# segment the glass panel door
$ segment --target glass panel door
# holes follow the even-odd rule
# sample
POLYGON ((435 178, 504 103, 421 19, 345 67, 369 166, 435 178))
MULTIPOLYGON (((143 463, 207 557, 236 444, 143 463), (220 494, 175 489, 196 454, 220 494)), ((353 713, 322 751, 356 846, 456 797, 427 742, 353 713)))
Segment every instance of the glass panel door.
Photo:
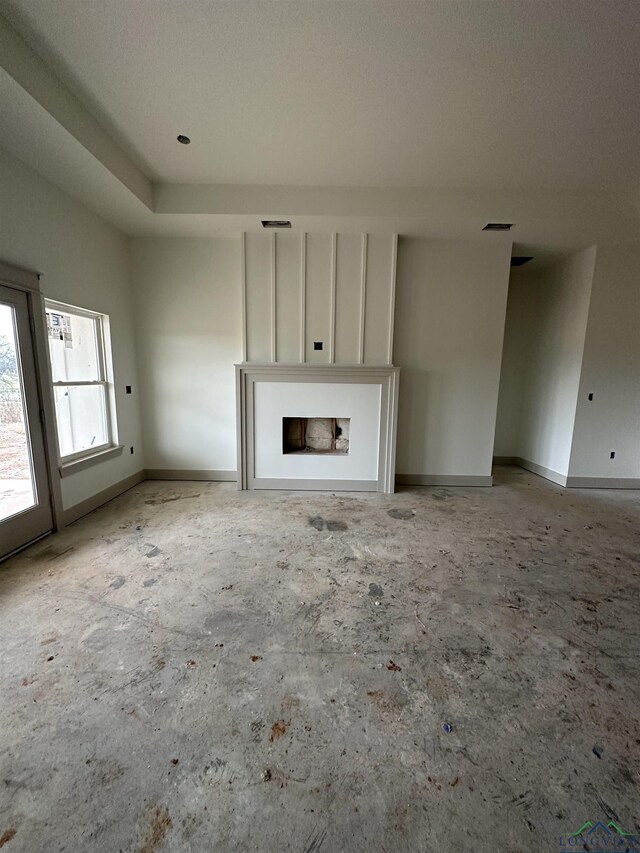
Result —
POLYGON ((0 558, 52 529, 52 521, 40 411, 35 370, 35 362, 30 331, 27 296, 23 292, 0 285, 0 558))
POLYGON ((19 354, 15 319, 15 306, 0 303, 0 508, 0 520, 4 520, 34 506, 36 502, 36 489, 32 467, 21 372, 19 368, 19 354))

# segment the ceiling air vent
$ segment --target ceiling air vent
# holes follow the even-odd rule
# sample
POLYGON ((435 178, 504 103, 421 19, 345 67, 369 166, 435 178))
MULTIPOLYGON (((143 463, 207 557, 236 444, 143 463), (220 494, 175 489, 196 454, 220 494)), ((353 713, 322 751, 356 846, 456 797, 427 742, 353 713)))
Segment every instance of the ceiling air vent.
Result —
POLYGON ((489 223, 483 227, 482 231, 509 231, 513 227, 513 223, 489 223))
POLYGON ((518 267, 522 266, 527 263, 534 258, 530 256, 511 256, 511 267, 518 267))
POLYGON ((285 220, 262 220, 262 224, 263 228, 267 229, 284 228, 291 228, 291 221, 285 220))

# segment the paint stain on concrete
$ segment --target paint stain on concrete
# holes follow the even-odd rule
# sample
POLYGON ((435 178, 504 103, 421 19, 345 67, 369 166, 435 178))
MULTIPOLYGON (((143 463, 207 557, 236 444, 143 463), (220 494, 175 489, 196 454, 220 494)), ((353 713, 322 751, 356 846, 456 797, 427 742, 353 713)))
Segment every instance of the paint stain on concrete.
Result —
POLYGON ((367 695, 371 701, 375 703, 379 708, 386 710, 389 703, 386 693, 382 690, 367 690, 367 695))
POLYGON ((368 594, 373 598, 378 599, 382 598, 384 594, 383 589, 378 584, 374 583, 369 583, 369 590, 368 594))
POLYGON ((126 770, 124 767, 116 762, 106 761, 99 760, 93 771, 93 776, 99 779, 102 786, 106 786, 120 778, 125 774, 126 770))
POLYGON ((144 555, 148 558, 151 558, 157 556, 162 553, 160 548, 156 547, 158 546, 154 546, 144 555))
POLYGON ((392 518, 399 520, 408 520, 412 519, 415 515, 415 511, 407 509, 394 508, 387 511, 387 514, 392 518))
POLYGON ((250 725, 250 729, 252 733, 252 740, 257 743, 261 737, 261 733, 264 728, 264 724, 262 720, 254 720, 250 725))
POLYGON ((401 671, 401 667, 394 662, 393 660, 388 660, 390 661, 386 664, 386 668, 390 671, 396 672, 400 672, 401 671))
POLYGON ((367 695, 382 714, 387 714, 395 716, 399 715, 402 711, 403 707, 406 703, 401 701, 396 697, 389 694, 381 690, 368 691, 367 695))
POLYGON ((126 582, 125 576, 118 576, 111 582, 110 587, 114 589, 117 589, 123 586, 126 582))
POLYGON ((289 694, 284 694, 281 699, 281 705, 283 710, 291 710, 300 707, 300 700, 297 696, 293 696, 289 694))
POLYGON ((308 518, 308 524, 318 531, 327 530, 331 532, 344 531, 348 529, 346 522, 339 520, 326 520, 321 516, 313 516, 308 518))
POLYGON ((147 588, 152 586, 156 584, 157 582, 157 578, 150 578, 143 582, 143 587, 147 588))
POLYGON ((287 730, 290 723, 285 723, 284 719, 274 722, 271 729, 271 733, 269 737, 269 742, 274 742, 276 741, 285 734, 287 730))
POLYGON ((263 657, 259 655, 251 655, 250 658, 251 661, 255 663, 256 662, 263 660, 263 657))
POLYGON ((168 811, 165 807, 155 807, 151 813, 150 825, 145 839, 138 853, 154 853, 165 837, 172 825, 172 821, 168 811))
POLYGON ((17 832, 16 828, 11 828, 3 832, 0 836, 0 848, 4 847, 5 845, 13 839, 17 832))
POLYGON ((145 504, 155 506, 177 501, 181 500, 192 499, 200 497, 200 493, 192 495, 181 495, 169 497, 165 497, 157 499, 150 499, 145 501, 145 504))

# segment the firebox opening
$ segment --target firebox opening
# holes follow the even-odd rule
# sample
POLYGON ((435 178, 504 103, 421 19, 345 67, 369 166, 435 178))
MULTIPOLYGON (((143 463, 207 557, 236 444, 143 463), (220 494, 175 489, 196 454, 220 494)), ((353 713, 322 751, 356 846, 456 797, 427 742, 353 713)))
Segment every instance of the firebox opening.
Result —
POLYGON ((321 418, 283 417, 283 454, 310 454, 348 455, 349 451, 350 427, 350 418, 321 418))

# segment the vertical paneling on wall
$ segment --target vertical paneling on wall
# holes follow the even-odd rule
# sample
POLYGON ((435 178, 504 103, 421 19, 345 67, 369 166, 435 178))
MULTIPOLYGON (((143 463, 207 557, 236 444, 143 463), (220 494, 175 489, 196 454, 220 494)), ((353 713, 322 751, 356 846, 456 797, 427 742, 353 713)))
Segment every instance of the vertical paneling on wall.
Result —
POLYGON ((290 363, 299 361, 302 339, 300 327, 301 307, 301 240, 298 234, 274 234, 275 241, 276 275, 276 361, 290 363))
POLYGON ((260 235, 261 239, 253 239, 252 235, 246 235, 245 244, 245 275, 244 286, 246 295, 244 300, 246 313, 244 325, 246 336, 246 357, 248 362, 268 362, 272 360, 271 346, 272 338, 272 324, 273 308, 271 291, 272 255, 272 239, 274 235, 260 235))
POLYGON ((340 236, 337 243, 336 288, 335 351, 336 364, 357 364, 359 359, 359 332, 361 288, 361 252, 362 236, 349 234, 340 236))
POLYGON ((363 361, 367 364, 383 364, 387 360, 389 349, 390 293, 393 277, 391 244, 385 235, 369 235, 367 243, 367 261, 366 294, 364 324, 363 361), (384 322, 379 322, 378 318, 384 318, 384 322))
POLYGON ((244 358, 250 362, 387 365, 392 363, 397 241, 397 235, 301 234, 276 232, 267 234, 244 234, 242 240, 244 358), (314 342, 322 342, 322 350, 315 350, 314 342))
POLYGON ((306 334, 306 362, 314 364, 329 364, 329 358, 331 319, 331 276, 332 244, 331 235, 319 234, 307 234, 306 263, 306 314, 305 318, 306 334), (321 342, 323 346, 322 351, 314 350, 315 342, 321 342))

